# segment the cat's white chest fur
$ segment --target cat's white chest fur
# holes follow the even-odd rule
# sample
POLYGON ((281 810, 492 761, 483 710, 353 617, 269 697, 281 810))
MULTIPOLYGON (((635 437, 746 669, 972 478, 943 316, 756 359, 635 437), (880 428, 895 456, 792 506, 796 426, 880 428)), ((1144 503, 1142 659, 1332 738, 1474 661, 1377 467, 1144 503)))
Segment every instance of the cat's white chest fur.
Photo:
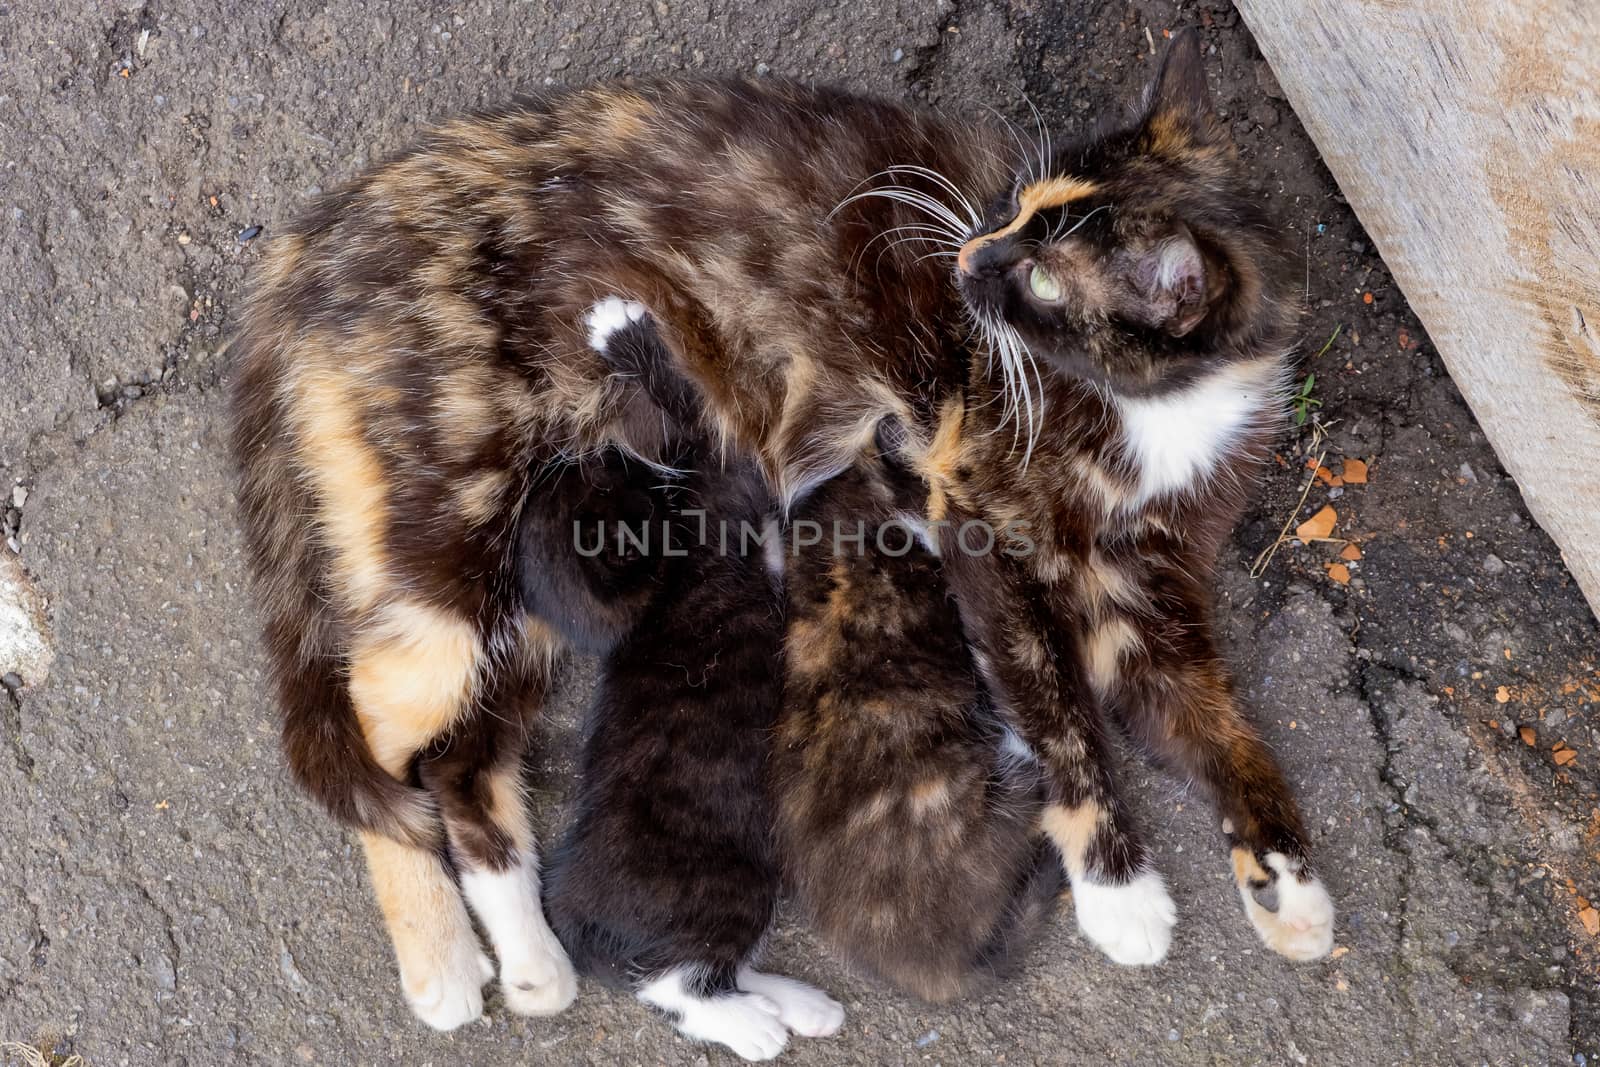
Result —
POLYGON ((1282 408, 1283 364, 1279 359, 1264 359, 1224 366, 1182 389, 1155 398, 1115 398, 1122 423, 1125 448, 1137 471, 1137 484, 1128 506, 1137 508, 1161 496, 1194 488, 1209 479, 1249 430, 1274 417, 1282 408))

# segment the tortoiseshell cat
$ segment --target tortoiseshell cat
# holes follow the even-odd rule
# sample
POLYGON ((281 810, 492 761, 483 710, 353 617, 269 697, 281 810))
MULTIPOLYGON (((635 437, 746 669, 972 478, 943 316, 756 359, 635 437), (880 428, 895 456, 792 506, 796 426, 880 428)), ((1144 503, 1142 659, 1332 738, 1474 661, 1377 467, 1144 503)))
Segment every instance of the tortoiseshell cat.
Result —
MULTIPOLYGON (((673 477, 614 451, 554 468, 541 483, 541 509, 528 513, 519 536, 527 608, 580 648, 602 655, 601 678, 586 718, 580 781, 571 826, 547 863, 545 905, 551 924, 579 972, 622 987, 671 1015, 685 1036, 724 1044, 746 1059, 767 1059, 781 1052, 790 1034, 831 1035, 843 1021, 843 1009, 818 989, 752 967, 775 908, 779 885, 767 767, 782 689, 783 613, 779 587, 758 537, 776 529, 773 501, 759 473, 745 460, 723 464, 704 442, 685 435, 672 460, 683 473, 673 477)), ((623 318, 614 326, 596 324, 610 359, 624 363, 641 329, 623 318)))
MULTIPOLYGON (((1176 911, 1131 825, 1108 772, 1099 712, 1106 708, 1161 758, 1217 796, 1246 910, 1269 946, 1293 959, 1313 958, 1331 949, 1333 906, 1309 871, 1297 813, 1272 759, 1234 703, 1226 670, 1211 640, 1209 573, 1239 507, 1241 482, 1263 458, 1282 411, 1283 358, 1293 317, 1279 291, 1280 257, 1208 104, 1195 42, 1176 45, 1138 121, 1062 153, 1076 171, 1019 188, 956 251, 957 282, 969 308, 1008 351, 1044 357, 1050 369, 1034 381, 1043 415, 1024 452, 1003 436, 1011 398, 975 364, 964 396, 951 395, 931 424, 897 427, 930 492, 924 519, 940 529, 940 552, 989 691, 1043 764, 1052 795, 1042 818, 1074 885, 1080 928, 1119 963, 1154 963, 1165 956, 1176 911), (1037 550, 1021 556, 968 549, 969 525, 985 535, 1017 526, 1032 532, 1037 550), (1089 201, 1077 217, 1047 203, 1052 197, 1089 201)), ((932 758, 922 765, 915 733, 900 736, 893 769, 870 739, 888 717, 871 691, 884 634, 872 632, 878 609, 890 619, 916 601, 871 596, 837 559, 821 590, 791 587, 796 614, 790 637, 791 694, 782 739, 820 752, 808 780, 791 773, 778 793, 787 864, 801 864, 800 892, 840 948, 927 997, 959 991, 972 952, 948 936, 918 944, 917 905, 939 897, 940 878, 894 877, 930 851, 916 846, 929 797, 969 782, 932 758)), ((960 862, 952 856, 947 882, 961 884, 960 862)), ((941 718, 931 705, 922 728, 932 732, 941 718)), ((674 358, 666 343, 652 349, 664 363, 674 358)), ((870 517, 872 501, 847 488, 870 517)))
POLYGON ((1144 862, 1097 757, 1097 725, 1075 682, 1086 679, 1181 769, 1216 793, 1250 918, 1273 947, 1302 959, 1331 945, 1331 906, 1307 868, 1305 842, 1286 784, 1235 704, 1208 634, 1205 573, 1236 511, 1233 473, 1259 458, 1290 321, 1271 234, 1206 108, 1197 47, 1180 37, 1139 123, 1086 146, 1010 164, 1005 132, 838 92, 778 83, 673 82, 592 88, 445 125, 409 153, 362 174, 271 245, 236 344, 235 437, 241 507, 292 773, 333 815, 359 828, 410 1006, 428 1024, 447 1029, 478 1017, 485 963, 462 901, 484 922, 512 1011, 558 1012, 574 995, 570 966, 539 911, 534 845, 517 787, 524 723, 548 688, 562 637, 522 611, 514 535, 524 510, 541 504, 533 474, 552 461, 618 446, 659 463, 665 440, 659 410, 610 375, 583 335, 588 309, 614 295, 646 305, 675 365, 700 389, 711 430, 756 459, 786 504, 850 465, 887 415, 896 418, 933 493, 933 518, 1014 510, 1042 519, 1042 551, 997 575, 948 574, 999 705, 1040 759, 1051 803, 1045 814, 1090 930, 1170 925, 1170 902, 1137 876, 1144 862), (926 211, 959 270, 887 238, 925 236, 926 211), (1032 453, 1009 442, 1045 429, 1032 453), (1182 426, 1210 432, 1191 447, 1182 426))

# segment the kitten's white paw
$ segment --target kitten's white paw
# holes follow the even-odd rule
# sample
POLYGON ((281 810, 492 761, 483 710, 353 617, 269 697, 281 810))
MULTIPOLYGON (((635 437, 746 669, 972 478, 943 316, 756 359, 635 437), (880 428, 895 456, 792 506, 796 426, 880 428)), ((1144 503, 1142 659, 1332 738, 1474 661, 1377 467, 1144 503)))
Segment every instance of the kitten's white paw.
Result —
MULTIPOLYGON (((1254 888, 1242 876, 1239 883, 1241 897, 1250 920, 1265 944, 1274 951, 1293 961, 1308 961, 1323 957, 1332 950, 1334 937, 1333 928, 1335 911, 1331 898, 1317 877, 1301 882, 1297 863, 1280 853, 1272 852, 1265 855, 1265 862, 1275 876, 1265 890, 1254 888), (1276 903, 1276 910, 1269 910, 1266 903, 1276 903)), ((1240 866, 1236 856, 1236 872, 1240 866)))
POLYGON ((679 1032, 692 1039, 722 1044, 746 1060, 766 1060, 777 1056, 786 1046, 789 1031, 780 1017, 781 1010, 777 1002, 760 993, 744 992, 708 998, 691 991, 688 968, 676 968, 640 986, 636 994, 638 999, 674 1015, 679 1032))
POLYGON ((589 344, 595 351, 604 352, 611 337, 631 323, 639 321, 648 313, 643 304, 616 296, 607 296, 592 306, 585 316, 585 324, 588 329, 589 344))
POLYGON ((1144 871, 1125 884, 1111 885, 1076 880, 1072 887, 1079 929, 1115 963, 1130 966, 1153 965, 1167 956, 1176 919, 1176 909, 1160 875, 1154 871, 1144 871))
POLYGON ((494 977, 493 962, 481 951, 469 928, 464 938, 449 946, 431 968, 422 973, 402 972, 402 985, 406 999, 414 1014, 428 1026, 441 1031, 452 1030, 482 1017, 483 1003, 482 986, 494 977))
POLYGON ((744 1059, 754 1061, 772 1059, 782 1052, 788 1041, 788 1031, 780 1016, 780 1006, 763 995, 739 993, 704 1001, 700 1007, 683 1015, 678 1027, 685 1035, 695 1039, 723 1044, 744 1059))
POLYGON ((780 1020, 793 1032, 805 1037, 830 1037, 838 1031, 845 1018, 844 1007, 821 990, 790 978, 759 972, 746 968, 738 976, 739 989, 765 996, 778 1005, 780 1020))
POLYGON ((565 953, 551 938, 552 945, 531 945, 529 951, 503 963, 500 977, 503 996, 509 1009, 521 1015, 540 1016, 556 1014, 570 1006, 576 996, 576 981, 573 969, 565 953))

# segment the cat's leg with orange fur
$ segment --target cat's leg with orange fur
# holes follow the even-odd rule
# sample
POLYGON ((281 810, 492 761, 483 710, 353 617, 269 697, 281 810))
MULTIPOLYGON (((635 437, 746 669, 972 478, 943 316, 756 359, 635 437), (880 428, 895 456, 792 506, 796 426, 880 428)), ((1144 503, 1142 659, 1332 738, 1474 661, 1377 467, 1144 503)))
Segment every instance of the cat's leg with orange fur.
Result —
POLYGON ((521 655, 498 667, 493 677, 483 680, 475 696, 475 716, 467 728, 454 730, 428 750, 418 765, 422 781, 438 800, 451 856, 466 901, 488 935, 496 957, 502 994, 509 1009, 524 1015, 550 1015, 566 1009, 575 997, 575 976, 567 954, 548 925, 541 905, 538 855, 523 793, 522 766, 532 718, 549 690, 559 638, 542 623, 525 618, 521 655))
POLYGON ((1305 834, 1294 798, 1277 762, 1238 703, 1227 668, 1215 648, 1202 606, 1196 603, 1170 619, 1114 620, 1106 624, 1130 635, 1101 680, 1107 701, 1135 737, 1178 775, 1202 784, 1215 802, 1231 853, 1235 879, 1248 917, 1267 946, 1292 960, 1320 959, 1332 949, 1334 906, 1321 881, 1312 871, 1305 834))
MULTIPOLYGON (((419 604, 390 604, 352 653, 348 690, 368 748, 380 766, 396 780, 407 781, 419 754, 466 720, 485 657, 478 631, 468 620, 419 604)), ((373 832, 361 834, 376 898, 391 936, 406 1001, 421 1020, 438 1030, 451 1030, 482 1016, 482 985, 494 975, 493 965, 481 949, 458 886, 438 849, 419 848, 373 832)))
MULTIPOLYGON (((1017 733, 1015 748, 1040 762, 1048 789, 1041 827, 1057 848, 1072 888, 1079 929, 1112 960, 1123 965, 1151 965, 1166 958, 1177 910, 1116 788, 1102 716, 1072 648, 1062 646, 1062 630, 1053 617, 1049 593, 997 554, 969 555, 953 542, 944 548, 945 573, 989 689, 1017 733)), ((949 527, 960 529, 961 516, 955 516, 949 527)))

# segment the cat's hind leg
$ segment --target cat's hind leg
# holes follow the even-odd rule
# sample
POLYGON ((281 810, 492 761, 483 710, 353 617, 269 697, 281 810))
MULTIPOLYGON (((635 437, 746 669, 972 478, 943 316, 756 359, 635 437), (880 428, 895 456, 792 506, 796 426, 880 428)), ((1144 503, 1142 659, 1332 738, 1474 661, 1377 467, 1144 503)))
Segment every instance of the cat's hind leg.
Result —
MULTIPOLYGON (((576 981, 567 954, 549 926, 541 906, 537 849, 522 793, 521 765, 526 746, 526 703, 536 706, 548 685, 548 664, 539 661, 538 650, 524 650, 524 664, 505 666, 478 691, 478 711, 471 722, 461 724, 427 753, 420 766, 421 778, 439 800, 451 856, 458 872, 463 895, 485 930, 498 960, 500 987, 508 1009, 523 1015, 550 1015, 566 1009, 575 997, 576 981)), ((535 624, 534 641, 541 640, 542 628, 535 624)))
POLYGON ((374 833, 360 833, 376 898, 389 931, 401 978, 403 995, 416 1017, 434 1029, 448 1031, 480 1018, 483 1008, 482 986, 494 976, 493 965, 480 947, 458 889, 439 856, 374 833))
MULTIPOLYGON (((352 654, 348 693, 372 759, 397 782, 407 782, 419 754, 444 734, 455 729, 465 714, 482 652, 471 624, 433 609, 403 604, 390 605, 383 625, 375 628, 352 654)), ((493 967, 482 951, 456 884, 439 853, 366 830, 361 836, 376 897, 390 934, 407 1003, 422 1021, 439 1030, 451 1030, 482 1015, 482 985, 493 976, 493 967)))

